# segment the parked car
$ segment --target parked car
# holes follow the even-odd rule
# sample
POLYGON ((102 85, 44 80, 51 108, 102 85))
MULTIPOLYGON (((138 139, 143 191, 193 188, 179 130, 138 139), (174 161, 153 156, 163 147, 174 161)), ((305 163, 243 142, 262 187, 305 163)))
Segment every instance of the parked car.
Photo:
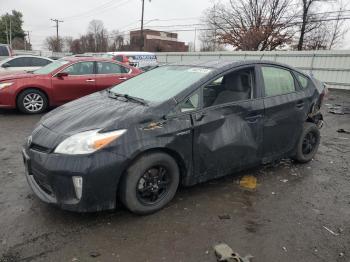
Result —
POLYGON ((147 70, 152 69, 157 66, 158 66, 157 58, 155 54, 154 53, 146 52, 110 52, 103 54, 99 54, 99 56, 110 58, 117 61, 136 67, 141 69, 144 71, 149 71, 147 70))
POLYGON ((163 66, 139 75, 107 91, 98 92, 67 104, 52 111, 43 117, 24 146, 23 154, 28 182, 40 200, 57 205, 64 209, 76 211, 95 211, 115 208, 117 201, 121 201, 130 211, 139 214, 149 214, 162 208, 173 198, 179 185, 192 185, 285 157, 290 157, 302 163, 310 161, 316 154, 320 140, 319 127, 323 126, 320 109, 326 90, 323 84, 311 77, 293 68, 272 62, 255 61, 237 62, 213 61, 163 66))
POLYGON ((110 87, 118 84, 142 72, 138 69, 131 67, 109 59, 95 58, 78 58, 72 57, 63 59, 57 60, 31 73, 17 74, 0 75, 0 108, 17 108, 24 113, 32 114, 44 112, 50 106, 57 106, 81 97, 110 87))
POLYGON ((24 55, 20 55, 22 56, 16 56, 8 58, 4 60, 0 61, 0 74, 6 73, 10 73, 16 71, 33 71, 49 64, 54 61, 52 59, 44 57, 36 56, 24 55))
POLYGON ((0 44, 0 60, 6 59, 7 58, 13 56, 12 50, 10 46, 5 44, 0 44))

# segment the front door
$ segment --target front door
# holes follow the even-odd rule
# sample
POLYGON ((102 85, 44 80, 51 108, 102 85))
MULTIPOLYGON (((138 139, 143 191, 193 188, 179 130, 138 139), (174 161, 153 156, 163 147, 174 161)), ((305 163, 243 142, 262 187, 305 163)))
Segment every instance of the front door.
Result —
POLYGON ((265 87, 264 90, 265 95, 264 102, 265 109, 263 145, 264 149, 264 161, 267 162, 282 157, 290 152, 294 149, 302 131, 304 121, 305 121, 307 110, 307 105, 304 99, 305 95, 304 92, 298 91, 297 83, 290 71, 288 69, 280 67, 265 65, 267 66, 261 66, 261 71, 262 81, 265 87))
POLYGON ((129 74, 130 69, 116 63, 108 62, 97 62, 96 88, 96 90, 103 90, 110 87, 117 85, 125 81, 133 76, 133 75, 129 74))
POLYGON ((214 177, 218 177, 255 164, 260 161, 261 153, 263 118, 264 109, 263 104, 263 100, 258 98, 256 84, 256 76, 254 67, 245 67, 226 74, 216 79, 210 84, 203 88, 203 109, 192 113, 194 130, 193 139, 195 175, 203 177, 199 180, 204 181, 214 177))
POLYGON ((88 62, 80 62, 70 65, 61 72, 68 73, 68 76, 60 77, 53 76, 52 80, 52 84, 54 97, 56 102, 60 104, 85 96, 92 93, 96 91, 95 86, 96 81, 94 71, 94 62, 86 61, 88 62))

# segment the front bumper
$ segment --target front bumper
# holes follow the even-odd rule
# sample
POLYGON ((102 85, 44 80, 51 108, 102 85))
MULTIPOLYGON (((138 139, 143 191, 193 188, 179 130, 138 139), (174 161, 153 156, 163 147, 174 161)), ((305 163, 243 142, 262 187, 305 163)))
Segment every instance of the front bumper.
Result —
POLYGON ((36 195, 43 201, 47 203, 56 205, 63 209, 72 211, 83 212, 92 212, 116 208, 117 190, 118 183, 124 169, 125 157, 103 150, 90 155, 80 156, 69 156, 45 152, 30 148, 23 148, 22 153, 26 171, 26 176, 28 183, 36 195), (83 182, 81 197, 77 194, 75 186, 73 182, 73 177, 81 177, 83 182))
POLYGON ((7 108, 9 109, 16 108, 16 102, 15 104, 16 96, 16 95, 11 86, 6 88, 0 89, 0 108, 7 108))

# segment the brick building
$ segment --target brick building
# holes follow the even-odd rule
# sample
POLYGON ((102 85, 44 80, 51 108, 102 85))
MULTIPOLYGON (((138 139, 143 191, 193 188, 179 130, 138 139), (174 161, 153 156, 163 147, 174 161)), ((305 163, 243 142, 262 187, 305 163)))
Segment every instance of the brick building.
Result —
MULTIPOLYGON (((189 48, 184 42, 178 42, 178 34, 174 33, 145 29, 143 34, 144 38, 144 51, 153 52, 188 52, 189 48)), ((130 50, 137 51, 135 50, 140 50, 141 34, 140 30, 130 31, 130 50)))

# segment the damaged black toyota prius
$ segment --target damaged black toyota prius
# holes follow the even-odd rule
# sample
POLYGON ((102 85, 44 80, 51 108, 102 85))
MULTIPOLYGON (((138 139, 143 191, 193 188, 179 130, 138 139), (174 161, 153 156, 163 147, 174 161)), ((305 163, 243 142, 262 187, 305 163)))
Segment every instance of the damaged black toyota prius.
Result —
POLYGON ((297 70, 284 65, 271 62, 257 61, 234 62, 216 61, 166 65, 140 75, 110 89, 87 96, 55 109, 43 117, 27 140, 23 150, 23 155, 28 183, 39 198, 45 202, 54 204, 64 209, 81 212, 114 209, 119 202, 136 214, 147 214, 157 211, 171 201, 180 185, 189 186, 265 163, 288 157, 300 162, 308 162, 314 157, 320 142, 320 129, 322 125, 322 116, 319 110, 327 90, 324 84, 297 70))

